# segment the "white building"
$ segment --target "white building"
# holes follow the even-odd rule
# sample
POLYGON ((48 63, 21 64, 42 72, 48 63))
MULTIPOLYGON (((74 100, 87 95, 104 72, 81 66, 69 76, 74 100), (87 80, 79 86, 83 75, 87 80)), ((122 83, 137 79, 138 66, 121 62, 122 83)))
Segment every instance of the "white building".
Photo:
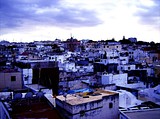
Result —
POLYGON ((61 63, 65 62, 63 61, 66 60, 65 56, 63 55, 51 55, 47 57, 49 58, 47 60, 53 61, 57 61, 61 63))
POLYGON ((115 63, 118 64, 119 63, 118 59, 112 58, 108 59, 101 59, 101 63, 106 65, 109 64, 115 63))
POLYGON ((23 55, 19 55, 17 59, 18 60, 27 60, 28 58, 28 56, 23 55))
POLYGON ((22 89, 22 76, 21 72, 17 71, 8 71, 10 70, 6 71, 8 70, 0 72, 0 89, 9 88, 10 89, 14 89, 12 90, 17 89, 22 89))
POLYGON ((125 90, 119 90, 116 92, 119 92, 119 107, 126 108, 126 109, 132 107, 139 105, 143 102, 139 100, 137 100, 137 99, 133 94, 125 90))
POLYGON ((23 77, 22 76, 23 80, 23 83, 26 84, 32 84, 33 72, 33 70, 31 69, 22 69, 22 73, 23 77))
POLYGON ((119 59, 119 64, 122 65, 130 63, 129 62, 129 57, 127 56, 122 56, 124 57, 120 56, 119 59))
POLYGON ((129 60, 129 56, 127 51, 123 51, 113 50, 109 50, 107 51, 100 51, 101 57, 101 61, 100 62, 106 65, 107 64, 115 63, 118 64, 128 64, 129 60))
POLYGON ((76 72, 77 70, 75 64, 75 62, 63 62, 65 63, 61 63, 63 64, 61 65, 63 69, 63 70, 68 71, 76 72))
POLYGON ((135 70, 136 69, 136 65, 132 64, 126 64, 124 65, 120 65, 116 68, 119 70, 123 70, 126 71, 131 70, 135 70))
POLYGON ((93 65, 89 64, 91 65, 85 66, 76 66, 77 71, 82 72, 93 72, 93 65))
POLYGON ((61 95, 56 97, 56 106, 62 113, 64 117, 64 118, 73 119, 118 119, 119 115, 119 100, 118 93, 111 91, 106 91, 100 90, 102 91, 97 91, 92 94, 88 95, 90 94, 87 95, 83 93, 78 95, 78 94, 71 95, 69 94, 65 96, 61 95))
POLYGON ((127 83, 128 74, 126 73, 122 73, 124 74, 103 74, 101 77, 101 84, 105 85, 106 84, 111 84, 115 83, 117 85, 126 85, 127 83))
POLYGON ((135 50, 134 51, 134 55, 133 53, 135 61, 140 61, 138 62, 142 61, 141 62, 147 58, 149 57, 149 56, 148 52, 142 51, 144 50, 137 49, 135 50))
POLYGON ((115 49, 119 51, 121 51, 122 47, 122 45, 117 42, 118 43, 110 43, 112 42, 108 43, 107 45, 101 45, 104 47, 101 47, 105 50, 115 50, 115 49))

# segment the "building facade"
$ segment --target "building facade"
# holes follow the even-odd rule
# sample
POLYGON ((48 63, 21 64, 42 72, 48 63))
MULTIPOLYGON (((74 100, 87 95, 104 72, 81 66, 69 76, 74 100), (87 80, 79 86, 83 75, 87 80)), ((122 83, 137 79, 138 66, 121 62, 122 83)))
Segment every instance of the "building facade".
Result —
POLYGON ((118 97, 119 99, 118 93, 109 91, 101 91, 103 90, 95 92, 91 95, 82 94, 80 95, 77 94, 73 95, 67 95, 66 97, 62 95, 61 96, 57 96, 56 101, 57 108, 60 109, 63 114, 64 118, 71 119, 118 119, 119 117, 119 109, 118 111, 119 105, 118 97))
POLYGON ((15 71, 3 71, 1 72, 0 73, 0 89, 6 89, 4 88, 14 89, 12 90, 17 89, 21 89, 22 87, 22 76, 21 72, 15 71))

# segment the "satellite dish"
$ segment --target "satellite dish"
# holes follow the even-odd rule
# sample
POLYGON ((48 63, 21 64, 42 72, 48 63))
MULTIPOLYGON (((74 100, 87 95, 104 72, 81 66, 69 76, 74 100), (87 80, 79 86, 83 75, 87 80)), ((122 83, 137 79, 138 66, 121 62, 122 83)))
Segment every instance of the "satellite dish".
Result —
POLYGON ((33 97, 33 93, 32 92, 28 92, 27 94, 26 92, 25 98, 32 98, 33 97))
POLYGON ((36 97, 41 98, 44 96, 43 92, 38 92, 36 95, 36 97))
POLYGON ((21 99, 22 98, 22 94, 21 93, 17 93, 15 94, 13 99, 21 99))

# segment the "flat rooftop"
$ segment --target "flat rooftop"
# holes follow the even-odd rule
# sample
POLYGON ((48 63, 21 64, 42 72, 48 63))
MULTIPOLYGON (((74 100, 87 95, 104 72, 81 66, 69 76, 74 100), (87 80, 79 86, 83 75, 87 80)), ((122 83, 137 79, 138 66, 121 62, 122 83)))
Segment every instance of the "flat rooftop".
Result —
POLYGON ((7 69, 0 69, 0 73, 16 73, 14 72, 18 73, 17 72, 21 73, 16 69, 9 69, 5 68, 7 69))
POLYGON ((62 101, 64 101, 69 104, 72 105, 77 105, 91 102, 99 100, 101 100, 103 97, 108 96, 114 95, 119 93, 109 91, 105 91, 99 90, 101 91, 97 91, 90 95, 89 95, 85 93, 70 94, 67 94, 66 98, 62 95, 55 97, 58 99, 62 101))
POLYGON ((126 86, 122 85, 117 85, 120 87, 122 87, 132 89, 139 90, 146 89, 146 85, 143 84, 143 82, 138 82, 140 83, 128 84, 124 85, 126 86))
POLYGON ((159 109, 155 109, 151 110, 140 111, 126 112, 123 114, 128 115, 126 116, 130 118, 128 119, 138 119, 136 118, 141 119, 160 119, 160 107, 159 109))

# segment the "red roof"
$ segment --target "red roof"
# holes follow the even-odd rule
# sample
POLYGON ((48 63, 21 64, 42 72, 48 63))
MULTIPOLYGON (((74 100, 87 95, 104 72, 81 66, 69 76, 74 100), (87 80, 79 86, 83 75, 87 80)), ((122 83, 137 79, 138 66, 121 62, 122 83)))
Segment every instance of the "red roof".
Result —
POLYGON ((29 54, 29 53, 25 51, 26 52, 24 52, 20 55, 23 55, 28 56, 29 54))

